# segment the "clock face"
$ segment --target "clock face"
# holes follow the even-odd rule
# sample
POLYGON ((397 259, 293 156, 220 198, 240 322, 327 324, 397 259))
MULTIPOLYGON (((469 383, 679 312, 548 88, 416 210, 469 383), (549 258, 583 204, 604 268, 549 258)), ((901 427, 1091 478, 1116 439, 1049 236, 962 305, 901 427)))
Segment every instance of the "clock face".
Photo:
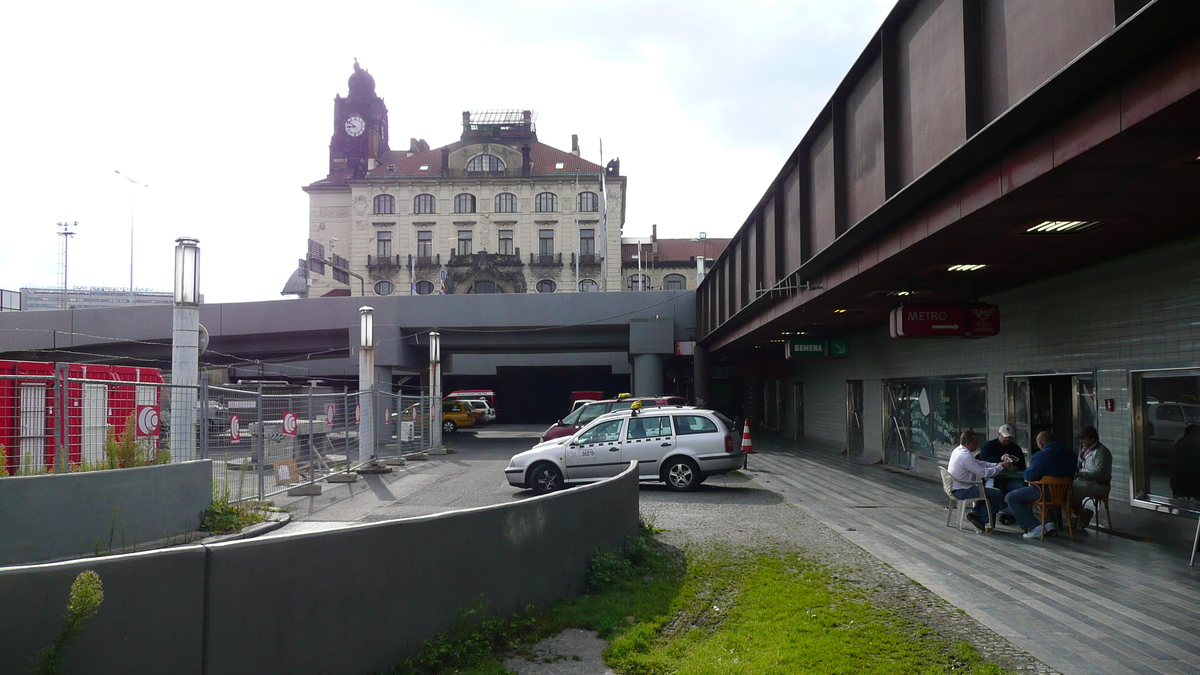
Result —
POLYGON ((355 115, 351 115, 346 121, 344 127, 347 134, 353 137, 356 137, 362 134, 365 130, 365 123, 362 117, 355 115))

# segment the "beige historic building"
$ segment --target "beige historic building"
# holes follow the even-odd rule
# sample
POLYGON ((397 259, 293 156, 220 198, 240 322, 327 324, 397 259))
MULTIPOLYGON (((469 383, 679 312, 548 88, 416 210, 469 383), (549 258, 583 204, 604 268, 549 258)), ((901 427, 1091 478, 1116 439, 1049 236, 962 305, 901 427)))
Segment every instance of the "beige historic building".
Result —
POLYGON ((622 237, 623 288, 628 291, 657 290, 695 290, 701 278, 701 269, 706 273, 729 244, 730 238, 707 238, 704 232, 695 238, 687 239, 657 238, 657 226, 653 225, 651 237, 622 237))
POLYGON ((538 141, 534 114, 527 110, 463 112, 460 140, 434 149, 414 137, 405 151, 389 149, 387 108, 375 92, 373 78, 356 63, 347 98, 335 97, 329 175, 303 188, 310 196, 309 253, 283 292, 309 296, 557 292, 622 290, 621 231, 624 222, 626 181, 615 159, 603 167, 581 157, 575 136, 569 153, 538 141))

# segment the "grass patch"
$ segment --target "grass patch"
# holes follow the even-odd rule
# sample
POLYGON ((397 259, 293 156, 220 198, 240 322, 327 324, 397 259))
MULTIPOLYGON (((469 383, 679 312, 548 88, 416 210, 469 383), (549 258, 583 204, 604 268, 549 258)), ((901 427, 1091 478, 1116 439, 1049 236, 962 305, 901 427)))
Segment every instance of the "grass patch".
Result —
POLYGON ((693 550, 685 556, 654 543, 651 528, 645 528, 628 546, 625 555, 598 551, 589 566, 588 591, 537 614, 528 612, 509 620, 484 618, 484 604, 465 610, 455 631, 427 642, 419 656, 394 669, 395 675, 498 675, 506 672, 501 664, 505 655, 513 653, 534 659, 530 644, 568 628, 588 629, 611 641, 604 658, 615 671, 632 675, 744 674, 944 674, 1001 675, 1001 669, 986 662, 968 643, 953 644, 927 628, 896 617, 886 606, 873 606, 861 589, 834 576, 822 565, 792 553, 750 554, 741 551, 693 550))

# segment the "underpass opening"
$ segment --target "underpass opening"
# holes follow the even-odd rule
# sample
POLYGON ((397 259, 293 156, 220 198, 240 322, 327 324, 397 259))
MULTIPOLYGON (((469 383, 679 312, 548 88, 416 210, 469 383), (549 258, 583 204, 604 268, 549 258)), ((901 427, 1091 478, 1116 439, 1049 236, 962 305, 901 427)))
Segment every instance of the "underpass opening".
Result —
POLYGON ((490 389, 496 392, 497 422, 515 424, 552 424, 571 411, 571 392, 587 390, 602 391, 606 397, 614 397, 619 393, 629 391, 630 377, 626 374, 613 374, 610 366, 499 366, 496 375, 443 375, 443 391, 448 394, 456 390, 475 389, 490 389))

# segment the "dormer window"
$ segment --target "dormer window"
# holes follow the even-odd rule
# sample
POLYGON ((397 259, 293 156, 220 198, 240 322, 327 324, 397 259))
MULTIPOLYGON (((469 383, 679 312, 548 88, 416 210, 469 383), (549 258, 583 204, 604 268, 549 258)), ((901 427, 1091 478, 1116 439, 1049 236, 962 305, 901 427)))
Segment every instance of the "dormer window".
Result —
POLYGON ((474 157, 469 160, 466 166, 466 172, 501 172, 505 170, 505 164, 500 158, 489 154, 482 154, 474 157))

